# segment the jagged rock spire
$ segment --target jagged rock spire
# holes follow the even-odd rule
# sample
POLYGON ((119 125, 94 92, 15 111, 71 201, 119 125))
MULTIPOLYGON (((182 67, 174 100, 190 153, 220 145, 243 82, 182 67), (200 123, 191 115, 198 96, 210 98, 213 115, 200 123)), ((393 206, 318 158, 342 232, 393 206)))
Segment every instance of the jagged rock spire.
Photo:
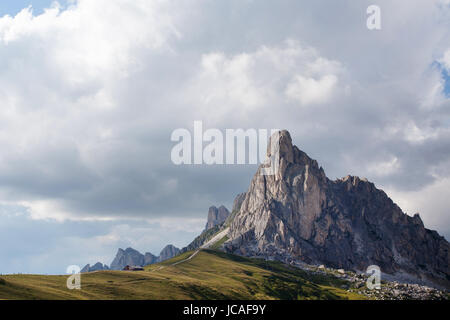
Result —
MULTIPOLYGON (((224 245, 227 251, 243 255, 269 257, 285 261, 293 259, 335 267, 362 271, 372 264, 378 265, 383 272, 394 274, 401 272, 419 281, 431 281, 449 287, 450 283, 449 261, 450 257, 450 244, 434 231, 425 229, 420 218, 407 216, 387 195, 365 179, 350 176, 346 178, 334 181, 329 180, 318 163, 292 144, 292 140, 288 131, 282 129, 279 133, 278 145, 279 155, 279 171, 274 175, 265 175, 261 174, 267 163, 261 165, 252 180, 239 211, 230 224, 229 241, 224 245)), ((278 148, 268 148, 268 157, 274 156, 273 151, 278 148)))

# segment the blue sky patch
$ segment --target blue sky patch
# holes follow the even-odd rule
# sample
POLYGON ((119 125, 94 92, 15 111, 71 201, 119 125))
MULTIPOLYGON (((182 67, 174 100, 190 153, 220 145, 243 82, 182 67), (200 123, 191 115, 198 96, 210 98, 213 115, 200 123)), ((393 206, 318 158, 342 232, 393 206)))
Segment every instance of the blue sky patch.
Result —
MULTIPOLYGON (((42 13, 44 9, 50 7, 54 0, 16 0, 12 1, 0 1, 0 17, 7 15, 14 16, 18 13, 23 9, 31 5, 33 9, 35 15, 42 13)), ((60 5, 64 3, 64 1, 59 1, 60 5)))
POLYGON ((450 76, 449 72, 445 68, 441 67, 441 73, 444 80, 444 93, 446 97, 450 97, 450 76))
POLYGON ((443 85, 444 85, 443 92, 446 97, 450 97, 450 74, 449 70, 447 70, 443 64, 437 61, 434 61, 432 64, 432 68, 436 68, 441 74, 441 76, 444 82, 443 85))

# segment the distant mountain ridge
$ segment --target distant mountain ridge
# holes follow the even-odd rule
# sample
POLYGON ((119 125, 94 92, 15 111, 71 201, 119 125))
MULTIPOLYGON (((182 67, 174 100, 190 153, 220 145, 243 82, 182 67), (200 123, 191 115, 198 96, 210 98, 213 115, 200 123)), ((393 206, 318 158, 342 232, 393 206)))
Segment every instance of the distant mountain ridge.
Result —
POLYGON ((128 265, 131 266, 144 266, 155 263, 164 261, 173 257, 180 253, 180 249, 170 244, 162 249, 159 256, 156 256, 149 252, 142 254, 138 251, 130 247, 125 249, 119 248, 117 253, 113 261, 111 262, 110 267, 99 262, 92 266, 88 264, 81 270, 82 273, 103 270, 123 270, 124 267, 128 265))
POLYGON ((135 266, 143 266, 163 261, 171 258, 179 254, 181 250, 170 244, 162 249, 159 256, 156 256, 148 252, 143 254, 136 250, 131 248, 123 249, 119 248, 116 256, 110 266, 111 270, 122 270, 126 265, 135 266))
POLYGON ((105 263, 105 265, 99 262, 98 262, 93 265, 87 264, 82 270, 81 268, 81 273, 97 271, 108 270, 110 270, 108 266, 105 263))
MULTIPOLYGON (((186 247, 180 250, 180 249, 170 244, 164 247, 158 257, 149 252, 143 254, 136 250, 130 247, 125 249, 119 248, 114 259, 111 263, 109 267, 99 262, 92 266, 88 263, 80 272, 89 272, 103 270, 122 270, 126 266, 143 266, 164 261, 184 252, 197 249, 207 240, 221 229, 225 222, 230 216, 230 211, 224 206, 222 205, 218 207, 214 206, 209 207, 205 228, 201 235, 199 236, 186 247)), ((245 194, 241 194, 236 197, 233 209, 241 204, 245 194)))

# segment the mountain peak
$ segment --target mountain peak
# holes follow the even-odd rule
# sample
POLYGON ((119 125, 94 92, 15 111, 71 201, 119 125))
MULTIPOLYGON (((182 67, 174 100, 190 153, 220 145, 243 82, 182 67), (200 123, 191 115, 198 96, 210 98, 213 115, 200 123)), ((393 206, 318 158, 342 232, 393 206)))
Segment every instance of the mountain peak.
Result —
MULTIPOLYGON (((449 243, 435 232, 424 228, 423 223, 419 216, 409 217, 381 190, 365 179, 350 175, 344 178, 333 181, 329 180, 318 163, 292 144, 292 138, 287 130, 278 131, 278 143, 268 150, 268 155, 279 151, 279 169, 275 175, 264 175, 260 172, 268 163, 262 164, 253 178, 240 208, 230 224, 229 239, 224 245, 225 249, 230 252, 243 255, 268 257, 288 262, 293 259, 312 264, 323 264, 336 268, 358 271, 365 270, 369 265, 377 264, 385 274, 405 274, 421 281, 431 281, 450 287, 449 257, 450 247, 449 243)), ((272 134, 271 141, 277 137, 272 134)))
POLYGON ((270 157, 273 152, 279 152, 279 158, 284 160, 289 163, 293 163, 305 165, 313 165, 318 167, 317 161, 309 157, 307 154, 292 143, 292 139, 289 131, 285 130, 281 130, 272 134, 272 136, 270 137, 267 149, 267 156, 270 157), (277 138, 279 143, 272 146, 272 142, 277 138))
POLYGON ((259 170, 262 168, 266 168, 273 165, 273 161, 278 161, 278 167, 273 177, 267 176, 267 179, 272 180, 282 180, 292 176, 292 172, 302 172, 306 179, 315 176, 320 181, 325 181, 326 177, 322 167, 319 167, 317 161, 309 157, 304 151, 300 150, 297 146, 293 145, 290 133, 286 130, 281 130, 272 134, 269 141, 267 151, 267 160, 261 165, 259 170), (275 141, 274 145, 272 145, 272 141, 275 141), (275 156, 277 152, 279 156, 275 156), (271 157, 273 153, 275 157, 271 157))
POLYGON ((280 158, 284 158, 289 162, 293 162, 294 158, 292 140, 290 134, 287 130, 282 130, 274 133, 270 137, 267 149, 267 156, 270 157, 273 152, 279 152, 280 158), (276 139, 278 139, 278 143, 276 143, 276 139), (271 143, 274 142, 274 145, 271 143))

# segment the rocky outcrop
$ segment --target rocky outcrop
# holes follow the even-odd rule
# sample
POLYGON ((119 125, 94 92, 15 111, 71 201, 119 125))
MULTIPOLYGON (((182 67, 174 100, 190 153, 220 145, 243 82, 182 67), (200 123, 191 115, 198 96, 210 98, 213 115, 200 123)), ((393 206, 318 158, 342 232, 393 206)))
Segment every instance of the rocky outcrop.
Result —
POLYGON ((209 207, 207 222, 205 227, 205 231, 210 229, 216 226, 221 224, 226 220, 230 213, 227 208, 222 205, 218 208, 214 206, 209 207))
POLYGON ((171 258, 175 256, 180 253, 180 249, 177 248, 172 245, 167 245, 161 252, 159 256, 155 256, 149 252, 142 254, 138 251, 132 248, 128 248, 124 250, 119 248, 116 256, 110 266, 110 270, 122 270, 126 266, 143 266, 163 261, 171 258))
POLYGON ((223 205, 218 208, 214 206, 209 208, 206 226, 202 233, 198 236, 189 244, 185 247, 181 249, 182 254, 183 253, 191 250, 195 250, 199 248, 216 234, 227 225, 232 218, 234 214, 238 212, 241 204, 245 197, 245 192, 237 195, 234 201, 232 214, 223 205))
POLYGON ((370 274, 359 273, 359 274, 341 269, 334 269, 326 267, 322 265, 318 267, 301 264, 299 265, 295 265, 310 274, 322 275, 328 277, 336 277, 343 281, 341 288, 342 289, 365 296, 371 300, 448 300, 446 290, 440 290, 430 287, 407 282, 389 281, 384 274, 383 276, 383 281, 379 288, 375 290, 368 288, 367 283, 370 279, 370 274))
POLYGON ((171 258, 179 254, 180 253, 180 249, 170 244, 163 248, 163 249, 160 253, 159 257, 157 259, 158 262, 160 262, 171 258))
POLYGON ((109 268, 108 266, 103 264, 99 262, 98 262, 92 266, 89 264, 87 264, 82 270, 81 268, 81 273, 92 272, 94 271, 109 270, 109 268))
MULTIPOLYGON (((291 137, 287 131, 280 131, 278 144, 274 150, 279 149, 279 170, 273 175, 262 175, 263 171, 269 164, 261 164, 252 180, 239 211, 230 223, 229 239, 224 246, 227 251, 247 256, 256 256, 276 259, 284 261, 298 260, 311 264, 322 264, 335 268, 343 268, 347 270, 364 270, 370 265, 378 265, 384 273, 396 275, 407 275, 425 283, 434 282, 449 288, 450 282, 449 260, 450 244, 436 232, 425 228, 418 214, 413 217, 407 215, 381 190, 376 188, 374 184, 358 177, 350 176, 333 181, 328 179, 316 160, 309 158, 307 154, 292 145, 291 137)), ((268 149, 268 157, 272 156, 272 150, 268 149)))
POLYGON ((128 248, 124 250, 120 248, 119 248, 115 258, 112 262, 110 266, 111 270, 122 270, 125 266, 129 265, 130 266, 143 266, 145 263, 145 257, 138 251, 132 248, 128 248))

